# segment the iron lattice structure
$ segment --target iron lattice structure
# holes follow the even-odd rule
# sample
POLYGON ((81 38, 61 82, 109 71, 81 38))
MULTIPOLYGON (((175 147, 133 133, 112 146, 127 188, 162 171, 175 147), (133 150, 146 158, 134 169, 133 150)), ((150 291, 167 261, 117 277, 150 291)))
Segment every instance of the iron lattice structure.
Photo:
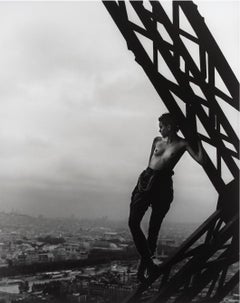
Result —
MULTIPOLYGON (((134 53, 136 62, 140 64, 167 108, 179 121, 181 131, 185 138, 194 144, 192 133, 197 132, 204 145, 207 160, 203 167, 206 173, 219 195, 217 210, 184 242, 174 255, 165 262, 162 270, 157 277, 148 282, 148 286, 157 282, 159 290, 148 297, 147 302, 176 302, 180 303, 197 302, 220 302, 237 284, 239 280, 239 272, 232 270, 238 260, 238 223, 239 171, 238 165, 239 153, 239 138, 225 114, 224 104, 235 111, 239 111, 239 84, 235 76, 199 12, 196 5, 191 1, 173 1, 171 7, 172 13, 170 17, 159 1, 102 1, 127 42, 128 49, 134 53), (231 179, 226 180, 224 170, 228 171, 231 179), (214 150, 215 157, 209 154, 209 148, 214 150), (184 22, 188 22, 188 29, 184 30, 184 22)), ((147 285, 141 287, 126 300, 126 302, 139 302, 149 295, 145 292, 147 285)))

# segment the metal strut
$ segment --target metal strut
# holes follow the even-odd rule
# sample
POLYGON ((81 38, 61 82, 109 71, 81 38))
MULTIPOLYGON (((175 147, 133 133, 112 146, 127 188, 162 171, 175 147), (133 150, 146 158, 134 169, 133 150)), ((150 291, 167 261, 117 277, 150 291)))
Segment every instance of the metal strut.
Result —
POLYGON ((134 53, 136 62, 140 64, 149 79, 167 108, 179 121, 180 129, 187 140, 192 141, 192 134, 189 129, 196 131, 204 144, 207 160, 203 167, 214 187, 219 194, 217 210, 183 243, 173 256, 166 261, 158 275, 146 285, 141 287, 124 302, 139 302, 147 288, 157 280, 159 285, 159 291, 147 302, 174 302, 178 303, 199 302, 219 302, 235 287, 239 280, 239 272, 232 270, 238 260, 239 245, 238 240, 239 236, 238 225, 239 169, 236 162, 239 158, 239 139, 231 124, 222 108, 222 103, 228 104, 234 111, 239 111, 239 83, 216 42, 207 27, 195 4, 191 1, 172 1, 172 17, 168 15, 159 1, 102 1, 127 42, 128 49, 134 53), (223 167, 225 164, 231 175, 231 182, 224 179, 223 167), (212 159, 208 153, 208 146, 214 147, 216 154, 216 159, 212 159), (189 24, 191 32, 182 28, 182 21, 183 15, 189 24), (147 41, 152 47, 151 51, 144 46, 147 41), (191 51, 191 47, 195 47, 195 54, 191 51), (131 18, 134 11, 135 19, 131 18), (204 133, 199 128, 205 129, 204 133))

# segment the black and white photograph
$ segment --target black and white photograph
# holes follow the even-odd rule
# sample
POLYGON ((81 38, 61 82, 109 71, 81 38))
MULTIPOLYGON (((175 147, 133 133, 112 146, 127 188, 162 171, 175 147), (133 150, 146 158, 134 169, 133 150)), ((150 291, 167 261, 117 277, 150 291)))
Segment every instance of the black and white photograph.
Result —
POLYGON ((180 303, 239 303, 239 144, 240 2, 236 0, 136 1, 121 0, 51 1, 11 1, 0 1, 0 303, 180 303))

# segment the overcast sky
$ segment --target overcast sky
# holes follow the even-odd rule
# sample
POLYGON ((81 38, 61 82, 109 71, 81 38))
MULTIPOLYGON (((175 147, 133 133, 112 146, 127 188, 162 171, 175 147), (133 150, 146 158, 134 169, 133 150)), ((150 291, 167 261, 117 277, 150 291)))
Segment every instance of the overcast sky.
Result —
MULTIPOLYGON (((25 214, 51 216, 69 216, 73 214, 78 218, 107 216, 111 219, 126 219, 128 215, 130 195, 139 173, 146 167, 153 138, 158 135, 157 117, 166 110, 143 71, 134 60, 134 56, 127 49, 125 41, 101 2, 86 2, 0 2, 0 168, 0 211, 9 211, 14 210, 25 214)), ((201 221, 216 208, 217 194, 201 167, 185 154, 175 170, 174 180, 175 188, 175 199, 166 220, 185 222, 201 221)), ((204 1, 199 3, 199 9, 233 69, 236 75, 239 64, 239 1, 204 1)))

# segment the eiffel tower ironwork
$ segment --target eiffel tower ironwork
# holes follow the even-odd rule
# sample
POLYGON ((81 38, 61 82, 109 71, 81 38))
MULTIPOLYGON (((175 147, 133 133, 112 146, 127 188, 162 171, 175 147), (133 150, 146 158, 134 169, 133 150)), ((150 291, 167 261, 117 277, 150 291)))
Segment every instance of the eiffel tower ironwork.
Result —
POLYGON ((207 162, 202 166, 219 195, 217 209, 179 248, 174 255, 164 262, 162 269, 156 277, 136 290, 125 302, 139 302, 144 299, 148 302, 174 302, 178 303, 199 302, 219 302, 239 283, 239 273, 237 265, 239 253, 239 233, 238 229, 239 215, 238 207, 239 187, 239 169, 237 164, 239 157, 239 138, 225 114, 222 105, 226 104, 234 111, 239 111, 239 83, 199 12, 196 5, 191 1, 172 1, 172 16, 168 15, 160 1, 102 1, 127 42, 128 49, 134 53, 136 61, 143 69, 167 108, 179 121, 181 131, 186 139, 193 142, 191 132, 197 132, 205 147, 207 162), (228 169, 231 179, 225 180, 224 175, 224 169, 228 169), (215 160, 208 152, 209 146, 215 150, 215 160), (152 283, 155 287, 150 293, 144 292, 152 283), (188 24, 188 30, 183 29, 183 18, 188 24), (195 48, 195 52, 191 52, 191 48, 195 48))

